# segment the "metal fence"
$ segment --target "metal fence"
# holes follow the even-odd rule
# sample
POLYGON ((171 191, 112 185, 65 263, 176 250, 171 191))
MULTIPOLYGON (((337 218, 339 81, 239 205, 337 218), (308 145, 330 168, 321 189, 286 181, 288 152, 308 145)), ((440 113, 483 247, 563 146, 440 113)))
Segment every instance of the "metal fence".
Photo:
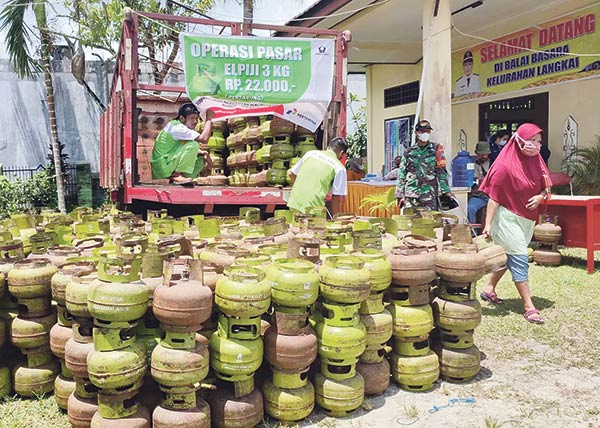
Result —
MULTIPOLYGON (((0 174, 5 176, 9 181, 13 182, 19 180, 23 181, 31 178, 36 174, 44 170, 45 166, 40 164, 36 167, 22 167, 14 166, 10 167, 2 166, 0 170, 0 174)), ((76 205, 78 198, 77 173, 75 165, 67 165, 65 173, 65 178, 64 182, 65 188, 65 195, 66 203, 69 204, 76 205)))

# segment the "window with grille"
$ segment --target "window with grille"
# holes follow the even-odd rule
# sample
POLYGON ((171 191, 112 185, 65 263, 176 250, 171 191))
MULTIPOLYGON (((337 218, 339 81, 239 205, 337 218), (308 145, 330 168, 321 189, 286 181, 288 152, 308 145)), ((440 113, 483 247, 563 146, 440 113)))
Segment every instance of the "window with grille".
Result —
POLYGON ((384 92, 384 108, 386 108, 418 102, 419 88, 419 81, 413 82, 385 89, 384 92))
POLYGON ((488 110, 535 110, 535 97, 522 97, 520 98, 515 98, 503 100, 492 102, 488 104, 488 110))

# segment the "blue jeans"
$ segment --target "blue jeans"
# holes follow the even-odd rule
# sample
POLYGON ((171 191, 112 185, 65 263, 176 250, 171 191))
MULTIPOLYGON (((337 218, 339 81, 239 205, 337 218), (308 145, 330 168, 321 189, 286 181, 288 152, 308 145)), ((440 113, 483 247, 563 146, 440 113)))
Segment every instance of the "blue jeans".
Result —
POLYGON ((509 254, 507 257, 507 261, 506 265, 507 269, 511 272, 512 276, 514 282, 519 282, 528 281, 528 255, 513 255, 509 254))
POLYGON ((488 201, 488 197, 472 196, 468 201, 468 217, 469 223, 474 224, 477 222, 476 217, 478 211, 482 208, 487 206, 488 201))

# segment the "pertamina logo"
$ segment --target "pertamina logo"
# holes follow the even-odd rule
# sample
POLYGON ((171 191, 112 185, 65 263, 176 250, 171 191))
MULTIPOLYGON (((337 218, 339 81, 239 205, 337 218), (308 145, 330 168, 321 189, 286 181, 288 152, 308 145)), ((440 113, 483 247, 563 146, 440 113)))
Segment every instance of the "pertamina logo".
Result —
POLYGON ((299 118, 309 122, 316 125, 318 123, 311 117, 309 117, 303 114, 298 112, 297 108, 292 108, 285 111, 285 114, 289 116, 296 116, 299 118))
POLYGON ((330 55, 327 52, 327 48, 325 46, 321 45, 317 47, 317 52, 314 54, 319 55, 330 55))

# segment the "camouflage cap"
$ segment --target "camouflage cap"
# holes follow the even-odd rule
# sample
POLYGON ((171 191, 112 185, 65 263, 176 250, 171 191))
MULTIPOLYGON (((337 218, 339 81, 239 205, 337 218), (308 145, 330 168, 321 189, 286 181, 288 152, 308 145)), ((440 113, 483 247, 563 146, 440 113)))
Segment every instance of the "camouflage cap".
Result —
POLYGON ((428 120, 420 120, 415 126, 415 131, 433 130, 428 120))
POLYGON ((491 152, 490 146, 488 142, 486 141, 482 141, 478 142, 475 149, 475 153, 478 154, 490 154, 491 152))

